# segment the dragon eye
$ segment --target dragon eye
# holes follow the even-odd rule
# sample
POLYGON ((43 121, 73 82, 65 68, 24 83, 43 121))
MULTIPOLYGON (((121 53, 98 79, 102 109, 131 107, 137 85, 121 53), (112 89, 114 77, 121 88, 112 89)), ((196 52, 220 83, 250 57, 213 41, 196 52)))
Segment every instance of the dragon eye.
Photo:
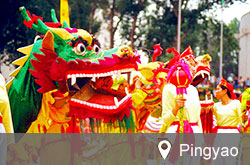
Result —
POLYGON ((83 43, 79 43, 76 47, 73 48, 75 49, 73 49, 76 54, 80 55, 84 55, 86 53, 86 49, 83 43))
POLYGON ((93 47, 93 49, 95 52, 99 52, 100 48, 99 46, 95 44, 93 47))

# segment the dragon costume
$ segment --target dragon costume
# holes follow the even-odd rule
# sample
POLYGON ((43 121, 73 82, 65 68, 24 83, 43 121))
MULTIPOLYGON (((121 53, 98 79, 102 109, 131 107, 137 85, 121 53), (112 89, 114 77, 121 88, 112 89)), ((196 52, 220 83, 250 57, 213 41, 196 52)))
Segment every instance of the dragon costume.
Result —
POLYGON ((137 63, 140 62, 139 57, 129 46, 123 46, 103 51, 99 50, 99 43, 93 36, 83 29, 70 28, 66 23, 62 24, 57 21, 54 10, 51 10, 52 22, 44 22, 42 17, 32 15, 22 6, 20 10, 26 26, 35 30, 40 34, 31 45, 17 50, 27 55, 17 60, 12 63, 20 66, 10 76, 14 77, 7 85, 13 117, 14 128, 15 132, 80 132, 79 123, 79 119, 84 119, 89 118, 92 126, 96 124, 106 129, 98 132, 112 132, 133 130, 134 126, 133 112, 131 110, 131 95, 125 92, 120 92, 111 88, 113 81, 111 76, 123 73, 128 73, 137 68, 137 63), (108 129, 110 126, 117 129, 108 129))
POLYGON ((172 52, 173 58, 165 63, 159 61, 155 61, 157 56, 161 55, 163 49, 160 46, 160 44, 156 44, 154 47, 153 62, 146 64, 139 64, 138 69, 141 75, 139 79, 142 85, 139 89, 135 89, 133 94, 131 94, 133 99, 133 105, 136 109, 135 112, 145 111, 146 115, 141 119, 137 121, 140 121, 139 126, 139 131, 150 133, 155 133, 159 132, 161 128, 163 123, 161 119, 162 105, 162 92, 163 88, 167 83, 167 76, 170 69, 175 64, 182 58, 194 60, 196 64, 195 67, 190 67, 193 76, 192 85, 196 86, 206 78, 209 78, 210 72, 210 67, 209 62, 211 61, 211 57, 207 54, 194 58, 193 53, 191 47, 187 47, 184 52, 180 54, 173 48, 167 49, 166 52, 171 54, 172 52))
POLYGON ((250 131, 250 115, 249 111, 250 109, 250 88, 248 88, 242 93, 241 100, 241 107, 242 113, 248 116, 248 117, 247 121, 244 121, 242 127, 242 132, 247 133, 249 133, 250 131))

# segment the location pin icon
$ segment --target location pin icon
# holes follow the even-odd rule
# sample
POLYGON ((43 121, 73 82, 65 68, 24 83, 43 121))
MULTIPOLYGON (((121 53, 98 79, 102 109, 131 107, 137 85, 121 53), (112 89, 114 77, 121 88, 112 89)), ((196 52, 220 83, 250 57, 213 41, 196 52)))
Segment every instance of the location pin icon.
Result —
POLYGON ((171 147, 171 143, 170 142, 166 140, 164 140, 160 141, 160 143, 158 144, 158 148, 161 154, 161 155, 165 161, 165 159, 166 159, 170 151, 171 147))

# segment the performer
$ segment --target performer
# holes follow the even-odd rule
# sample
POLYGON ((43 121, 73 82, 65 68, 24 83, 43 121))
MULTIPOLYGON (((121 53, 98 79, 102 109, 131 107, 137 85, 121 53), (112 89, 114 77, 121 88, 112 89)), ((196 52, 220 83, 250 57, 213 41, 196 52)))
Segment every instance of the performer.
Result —
MULTIPOLYGON (((217 133, 238 133, 240 132, 238 128, 242 121, 241 104, 239 100, 235 100, 236 96, 233 92, 234 89, 232 85, 222 78, 219 84, 216 88, 216 98, 221 100, 221 102, 215 103, 214 109, 213 113, 217 121, 217 125, 212 132, 217 133)), ((225 136, 217 134, 214 141, 214 145, 215 147, 222 146, 226 146, 229 148, 233 147, 234 145, 239 143, 241 137, 236 134, 232 134, 232 136, 225 136)), ((236 164, 236 158, 234 157, 226 157, 218 156, 216 160, 212 160, 210 164, 236 164)))
POLYGON ((12 120, 10 108, 9 101, 5 86, 5 82, 4 77, 0 74, 0 106, 0 133, 14 133, 13 129, 13 125, 12 120))
MULTIPOLYGON (((164 123, 160 131, 160 132, 173 133, 202 133, 202 130, 200 118, 201 107, 199 99, 198 91, 194 86, 189 83, 193 83, 195 78, 197 78, 195 82, 198 81, 202 81, 205 77, 206 72, 202 72, 202 70, 198 73, 197 70, 198 63, 196 60, 190 47, 188 47, 183 53, 179 55, 178 54, 168 63, 174 63, 173 67, 171 67, 167 77, 168 84, 164 87, 163 91, 162 104, 163 105, 162 112, 162 119, 164 123), (172 70, 177 66, 175 71, 172 70), (197 74, 203 74, 199 76, 197 74), (175 62, 175 58, 177 61, 175 62)), ((177 134, 174 136, 172 136, 168 139, 173 142, 175 147, 180 143, 193 144, 197 146, 201 146, 204 140, 193 134, 188 134, 184 135, 185 139, 177 134)), ((167 164, 176 164, 184 162, 189 162, 189 164, 197 164, 201 161, 199 157, 192 157, 187 153, 183 155, 183 158, 179 159, 178 152, 178 148, 173 148, 174 153, 170 154, 167 164)), ((211 56, 204 56, 202 61, 209 63, 211 60, 211 56)), ((209 68, 209 64, 205 67, 209 68)), ((208 69, 208 75, 210 70, 208 69)))
POLYGON ((176 91, 176 87, 172 84, 168 84, 164 87, 163 96, 163 107, 162 118, 164 122, 167 129, 167 133, 179 133, 177 129, 178 129, 179 125, 180 117, 179 109, 185 106, 184 113, 184 121, 188 121, 192 128, 192 131, 196 133, 200 133, 202 132, 201 125, 198 126, 200 115, 201 107, 199 102, 199 98, 197 90, 194 86, 190 85, 187 89, 187 94, 184 94, 184 98, 178 98, 176 99, 177 96, 176 91))
POLYGON ((241 104, 239 100, 235 100, 236 98, 235 94, 233 93, 234 87, 224 79, 223 78, 218 86, 217 84, 216 91, 216 98, 221 100, 221 102, 216 103, 214 107, 214 112, 213 112, 217 121, 217 128, 216 126, 213 132, 216 133, 239 133, 238 127, 240 123, 241 125, 242 120, 241 115, 242 117, 241 108, 241 104))
MULTIPOLYGON (((179 133, 180 123, 179 124, 180 118, 180 110, 183 106, 184 108, 184 114, 183 118, 184 122, 184 132, 190 133, 194 132, 195 133, 202 133, 202 128, 200 123, 200 117, 201 105, 200 105, 198 92, 196 88, 190 84, 186 89, 186 95, 184 92, 183 97, 184 98, 179 98, 177 97, 176 86, 171 83, 169 83, 164 87, 163 92, 163 96, 162 103, 163 107, 162 112, 162 117, 164 124, 161 130, 161 132, 172 133, 179 133)), ((195 58, 191 49, 192 48, 187 48, 180 56, 180 60, 184 60, 188 65, 191 73, 192 78, 195 73, 195 69, 196 63, 195 58)))
POLYGON ((6 134, 3 133, 14 133, 13 128, 11 113, 10 108, 9 101, 5 86, 5 82, 4 77, 3 77, 0 72, 0 164, 6 164, 7 156, 7 143, 9 144, 14 142, 14 139, 8 138, 9 141, 7 141, 6 134))
POLYGON ((242 130, 241 128, 242 132, 247 133, 249 133, 250 131, 250 112, 249 114, 250 108, 250 88, 247 88, 243 93, 241 99, 241 109, 243 114, 242 115, 242 123, 243 121, 242 130))

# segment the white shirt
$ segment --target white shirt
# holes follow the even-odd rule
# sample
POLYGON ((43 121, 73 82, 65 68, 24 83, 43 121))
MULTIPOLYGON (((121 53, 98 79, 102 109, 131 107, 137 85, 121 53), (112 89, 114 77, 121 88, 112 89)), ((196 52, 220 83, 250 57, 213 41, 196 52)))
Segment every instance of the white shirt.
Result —
MULTIPOLYGON (((174 121, 179 121, 180 119, 180 115, 179 110, 176 116, 172 113, 172 109, 175 107, 177 98, 176 87, 172 84, 170 83, 166 85, 165 86, 163 90, 162 105, 162 117, 164 124, 166 124, 168 128, 172 123, 174 121)), ((187 94, 184 94, 184 98, 186 99, 185 103, 184 112, 184 120, 188 120, 188 121, 193 123, 197 122, 200 128, 201 128, 200 121, 200 115, 201 107, 199 99, 198 91, 197 90, 194 86, 190 85, 189 86, 186 90, 187 90, 187 94)))

